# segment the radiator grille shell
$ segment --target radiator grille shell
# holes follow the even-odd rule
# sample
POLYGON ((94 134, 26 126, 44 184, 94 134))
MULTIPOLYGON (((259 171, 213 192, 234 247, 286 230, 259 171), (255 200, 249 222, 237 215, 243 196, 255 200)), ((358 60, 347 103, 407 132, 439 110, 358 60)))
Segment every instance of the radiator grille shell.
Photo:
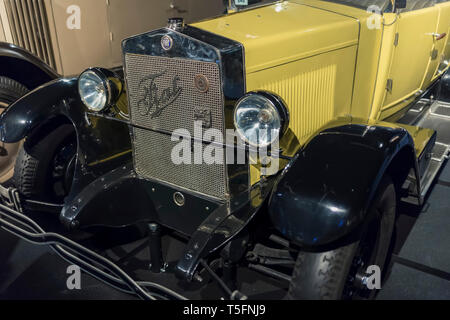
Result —
POLYGON ((182 129, 188 130, 193 138, 195 117, 197 112, 206 110, 210 121, 207 128, 217 129, 224 133, 224 102, 220 68, 216 63, 186 59, 134 54, 125 54, 125 65, 130 111, 130 117, 133 128, 133 146, 135 170, 141 177, 160 181, 184 189, 219 199, 226 199, 228 192, 227 176, 225 160, 225 151, 222 164, 187 164, 175 165, 171 158, 172 150, 178 142, 171 142, 171 135, 175 130, 182 129), (148 91, 153 86, 158 101, 165 89, 170 91, 168 103, 150 103, 148 91), (206 77, 209 86, 207 92, 203 92, 195 85, 195 78, 200 75, 206 77), (175 86, 173 80, 177 79, 175 86))

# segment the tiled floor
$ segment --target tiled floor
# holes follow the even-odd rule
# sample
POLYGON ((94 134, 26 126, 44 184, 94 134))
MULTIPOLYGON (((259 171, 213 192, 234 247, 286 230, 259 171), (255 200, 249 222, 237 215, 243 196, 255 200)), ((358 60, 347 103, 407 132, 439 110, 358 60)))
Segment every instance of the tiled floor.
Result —
POLYGON ((450 163, 448 163, 438 178, 438 183, 434 186, 420 215, 415 223, 398 255, 399 259, 394 259, 394 265, 390 276, 378 297, 380 299, 450 299, 450 163))

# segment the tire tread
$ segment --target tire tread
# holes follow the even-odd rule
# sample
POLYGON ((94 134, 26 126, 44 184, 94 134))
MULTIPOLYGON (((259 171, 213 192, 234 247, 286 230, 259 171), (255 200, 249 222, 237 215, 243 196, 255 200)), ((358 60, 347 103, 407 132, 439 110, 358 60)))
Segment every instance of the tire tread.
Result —
POLYGON ((5 102, 11 103, 28 93, 29 91, 27 88, 18 82, 12 79, 5 77, 1 77, 0 75, 0 100, 7 101, 5 102))
POLYGON ((52 157, 56 147, 65 139, 74 132, 73 126, 66 124, 60 126, 52 131, 43 135, 36 139, 36 144, 29 146, 26 142, 19 152, 16 162, 13 179, 13 183, 20 193, 27 197, 35 197, 39 199, 44 199, 46 190, 45 185, 47 174, 52 157))
MULTIPOLYGON (((289 289, 286 298, 290 300, 310 299, 315 300, 332 300, 341 299, 347 277, 359 245, 359 239, 352 243, 327 252, 314 253, 303 251, 299 253, 294 269, 289 289)), ((373 203, 373 208, 378 208, 379 205, 383 205, 385 210, 383 217, 386 233, 383 238, 380 238, 383 244, 389 247, 395 220, 396 193, 392 180, 389 176, 385 176, 379 186, 378 191, 373 203)), ((386 247, 380 255, 380 261, 382 256, 386 257, 386 247)))

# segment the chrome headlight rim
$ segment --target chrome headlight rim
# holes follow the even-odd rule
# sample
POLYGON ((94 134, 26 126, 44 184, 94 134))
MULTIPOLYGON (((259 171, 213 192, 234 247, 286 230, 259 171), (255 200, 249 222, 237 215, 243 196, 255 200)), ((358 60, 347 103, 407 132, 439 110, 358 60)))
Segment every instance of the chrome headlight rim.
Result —
POLYGON ((78 79, 78 92, 81 99, 84 105, 91 111, 100 113, 105 111, 109 109, 118 99, 122 92, 123 88, 122 79, 113 72, 107 69, 94 67, 95 68, 89 68, 81 73, 78 79), (86 101, 86 97, 82 93, 80 86, 80 79, 87 74, 94 75, 101 83, 104 89, 106 98, 105 103, 101 108, 94 108, 86 101))
POLYGON ((249 145, 253 147, 262 147, 262 148, 271 146, 274 143, 270 143, 266 145, 256 144, 249 140, 240 128, 239 124, 237 122, 237 113, 242 103, 248 99, 256 96, 261 97, 267 100, 270 104, 277 112, 279 116, 281 124, 279 134, 279 139, 281 140, 287 131, 289 127, 290 119, 290 114, 286 104, 282 98, 276 94, 268 91, 253 91, 246 94, 238 100, 235 106, 233 116, 233 122, 238 134, 243 141, 249 145))

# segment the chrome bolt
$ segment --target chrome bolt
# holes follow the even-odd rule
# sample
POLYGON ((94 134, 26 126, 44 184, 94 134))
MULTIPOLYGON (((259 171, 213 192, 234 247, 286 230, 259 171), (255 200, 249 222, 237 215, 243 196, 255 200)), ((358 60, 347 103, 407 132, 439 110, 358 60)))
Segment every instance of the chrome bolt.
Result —
POLYGON ((157 231, 159 227, 158 224, 152 223, 150 225, 149 223, 149 228, 151 232, 155 232, 157 231))
POLYGON ((160 269, 161 273, 165 273, 167 270, 168 266, 169 266, 167 262, 166 262, 162 265, 164 266, 160 269))
POLYGON ((197 272, 193 277, 195 281, 202 283, 203 281, 203 279, 197 272))

